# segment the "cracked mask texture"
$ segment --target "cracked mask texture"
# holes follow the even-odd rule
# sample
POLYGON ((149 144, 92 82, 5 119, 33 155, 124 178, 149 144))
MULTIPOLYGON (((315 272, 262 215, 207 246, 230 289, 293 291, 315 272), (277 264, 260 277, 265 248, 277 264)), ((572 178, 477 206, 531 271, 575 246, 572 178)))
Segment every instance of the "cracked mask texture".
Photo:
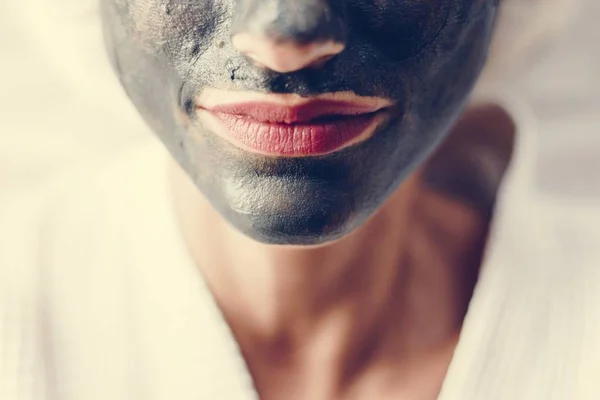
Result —
POLYGON ((237 229, 259 241, 277 244, 317 244, 336 239, 352 231, 376 211, 414 168, 428 155, 445 136, 472 89, 486 58, 497 10, 497 0, 310 0, 312 5, 322 1, 331 15, 314 21, 311 11, 320 7, 298 7, 295 0, 101 0, 105 35, 108 54, 124 88, 146 121, 213 206, 237 229), (286 158, 269 157, 246 152, 217 136, 198 121, 195 114, 195 97, 206 88, 273 93, 293 93, 305 96, 342 91, 353 91, 359 95, 384 97, 394 102, 394 116, 368 140, 328 155, 312 157, 286 158), (280 73, 256 67, 237 51, 230 42, 233 32, 259 25, 262 9, 277 13, 265 31, 280 38, 305 43, 327 36, 346 41, 344 51, 319 68, 280 73))

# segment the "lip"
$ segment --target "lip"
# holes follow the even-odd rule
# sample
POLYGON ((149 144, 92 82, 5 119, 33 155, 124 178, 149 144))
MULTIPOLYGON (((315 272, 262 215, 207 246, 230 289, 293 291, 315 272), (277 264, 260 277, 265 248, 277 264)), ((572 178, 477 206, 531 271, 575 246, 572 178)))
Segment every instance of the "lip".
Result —
POLYGON ((323 155, 337 151, 366 139, 371 136, 383 118, 384 111, 388 103, 380 101, 372 101, 354 95, 357 101, 321 98, 299 100, 290 102, 288 98, 274 97, 275 101, 251 101, 245 101, 234 103, 218 103, 207 105, 199 105, 197 109, 199 116, 212 127, 214 131, 245 150, 266 155, 291 157, 323 155))

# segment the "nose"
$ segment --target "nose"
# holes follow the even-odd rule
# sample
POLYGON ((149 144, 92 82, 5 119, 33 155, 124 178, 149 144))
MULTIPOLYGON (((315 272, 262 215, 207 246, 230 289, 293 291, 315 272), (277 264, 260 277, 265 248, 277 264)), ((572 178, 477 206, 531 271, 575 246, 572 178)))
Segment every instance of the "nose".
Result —
POLYGON ((343 7, 344 0, 238 0, 232 27, 232 41, 237 50, 253 60, 262 67, 281 73, 287 73, 310 67, 319 67, 344 50, 346 43, 346 34, 345 13, 343 7))

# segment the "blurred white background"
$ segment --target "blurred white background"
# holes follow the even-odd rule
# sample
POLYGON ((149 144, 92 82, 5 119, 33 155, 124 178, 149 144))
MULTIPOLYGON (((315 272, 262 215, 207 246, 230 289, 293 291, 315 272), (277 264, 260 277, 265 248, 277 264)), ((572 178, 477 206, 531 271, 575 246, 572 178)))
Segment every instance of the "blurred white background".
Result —
POLYGON ((538 167, 538 184, 543 190, 567 196, 591 197, 600 200, 600 0, 583 0, 568 30, 548 55, 526 74, 515 84, 529 100, 535 110, 539 120, 540 148, 538 167))

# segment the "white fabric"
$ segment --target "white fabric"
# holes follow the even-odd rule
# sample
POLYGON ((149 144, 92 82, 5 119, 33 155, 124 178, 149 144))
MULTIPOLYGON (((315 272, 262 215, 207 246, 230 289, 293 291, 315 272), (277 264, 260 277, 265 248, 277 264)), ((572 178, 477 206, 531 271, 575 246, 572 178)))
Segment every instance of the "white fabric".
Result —
MULTIPOLYGON (((159 143, 151 139, 120 154, 110 163, 100 160, 7 202, 0 217, 0 398, 4 400, 155 399, 199 399, 256 400, 252 384, 232 336, 181 242, 169 198, 166 177, 167 156, 159 143)), ((600 271, 598 267, 597 232, 585 232, 573 228, 577 219, 597 217, 591 213, 580 214, 534 197, 528 186, 531 163, 529 143, 533 136, 522 133, 498 210, 484 265, 440 399, 444 400, 463 399, 600 399, 600 385, 596 377, 600 363, 600 271), (578 249, 561 248, 561 235, 581 235, 578 249)))
MULTIPOLYGON (((160 145, 146 135, 146 129, 110 74, 102 53, 97 20, 70 26, 93 11, 78 0, 64 1, 56 9, 48 6, 50 0, 0 2, 2 35, 16 40, 2 42, 2 54, 21 55, 1 60, 2 86, 12 96, 0 97, 0 169, 3 185, 0 195, 0 400, 86 400, 179 399, 256 400, 249 374, 227 327, 182 244, 167 195, 165 162, 167 157, 160 145)), ((532 181, 535 148, 533 126, 526 122, 520 133, 516 156, 503 190, 482 271, 441 395, 440 400, 600 400, 600 233, 589 220, 600 220, 598 213, 591 205, 539 198, 532 181)))
POLYGON ((0 229, 0 292, 4 296, 0 306, 1 341, 0 398, 4 400, 47 399, 65 400, 94 399, 243 399, 247 383, 237 370, 239 362, 225 327, 220 321, 209 294, 182 246, 168 200, 166 181, 166 155, 154 141, 132 152, 126 152, 108 166, 103 163, 80 170, 46 188, 34 191, 5 208, 0 220, 4 229, 0 229))

